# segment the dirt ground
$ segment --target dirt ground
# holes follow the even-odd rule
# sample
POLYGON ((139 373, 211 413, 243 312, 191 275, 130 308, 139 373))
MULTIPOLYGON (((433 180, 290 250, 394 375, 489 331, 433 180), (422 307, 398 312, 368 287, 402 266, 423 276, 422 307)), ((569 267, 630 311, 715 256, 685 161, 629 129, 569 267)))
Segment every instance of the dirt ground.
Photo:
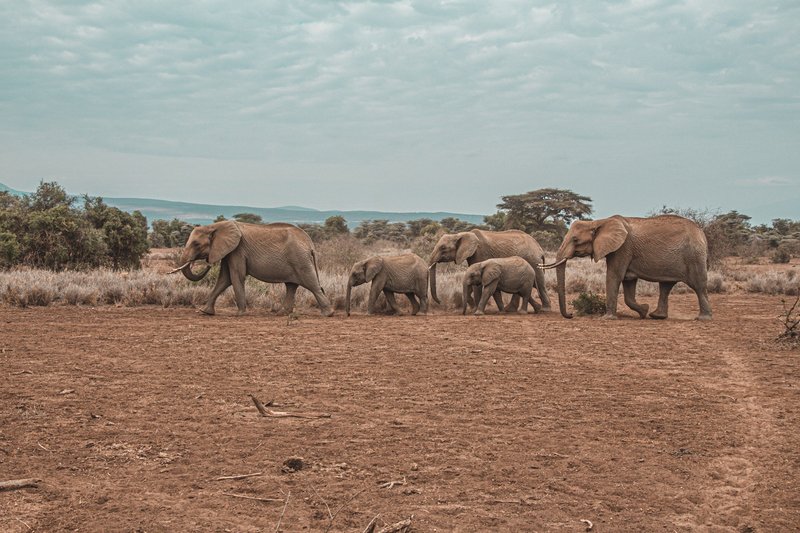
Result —
POLYGON ((43 480, 38 488, 0 492, 0 531, 275 531, 280 520, 280 531, 361 531, 378 514, 380 526, 413 516, 414 531, 586 531, 588 519, 597 531, 796 531, 800 522, 800 353, 775 346, 780 298, 741 294, 713 296, 714 321, 695 322, 696 299, 688 295, 672 295, 669 321, 634 320, 630 311, 618 322, 589 318, 563 319, 556 313, 534 316, 341 316, 325 319, 310 311, 293 321, 257 310, 241 318, 225 307, 217 317, 202 317, 191 309, 54 307, 29 309, 0 308, 0 480, 33 477, 43 480), (271 409, 295 413, 329 413, 331 418, 261 418, 248 394, 276 403, 271 409), (303 468, 292 472, 283 463, 300 456, 303 468), (223 480, 214 478, 260 472, 260 476, 223 480))

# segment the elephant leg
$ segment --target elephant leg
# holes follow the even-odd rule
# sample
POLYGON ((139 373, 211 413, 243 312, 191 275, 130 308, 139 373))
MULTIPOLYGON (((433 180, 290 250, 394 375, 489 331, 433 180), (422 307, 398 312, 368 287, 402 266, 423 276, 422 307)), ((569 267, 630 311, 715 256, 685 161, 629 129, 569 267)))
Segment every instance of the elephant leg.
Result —
POLYGON ((229 267, 230 269, 230 276, 233 287, 235 299, 239 315, 245 314, 246 308, 245 284, 246 272, 244 261, 236 262, 230 261, 229 267))
POLYGON ((637 303, 635 298, 638 279, 623 280, 624 299, 627 306, 639 314, 642 319, 646 317, 649 307, 647 304, 641 304, 637 303))
POLYGON ((699 310, 698 320, 711 320, 712 316, 712 312, 707 291, 707 273, 704 267, 700 272, 695 273, 690 271, 691 279, 687 280, 687 284, 694 290, 698 298, 699 310))
POLYGON ((288 315, 292 313, 294 308, 297 288, 299 284, 286 282, 285 284, 286 290, 284 297, 282 306, 283 308, 283 313, 288 315))
POLYGON ((504 312, 505 310, 502 297, 502 291, 498 290, 496 290, 493 294, 492 296, 500 312, 504 312))
POLYGON ((326 317, 330 317, 334 314, 334 310, 329 300, 319 287, 313 288, 305 287, 312 293, 316 301, 322 315, 326 317))
MULTIPOLYGON (((535 276, 535 283, 541 302, 541 310, 547 312, 551 310, 551 303, 546 290, 544 271, 540 268, 534 268, 535 276)), ((530 302, 534 302, 532 297, 530 302)), ((534 309, 537 304, 534 304, 534 309)))
POLYGON ((411 314, 416 316, 420 309, 420 305, 417 300, 414 293, 405 293, 412 307, 412 310, 411 314))
POLYGON ((530 291, 527 292, 523 291, 519 293, 520 299, 520 307, 517 312, 520 314, 527 314, 528 310, 528 304, 531 297, 530 295, 530 291))
POLYGON ((485 308, 489 298, 492 296, 497 289, 498 281, 496 280, 483 288, 482 294, 478 307, 474 314, 477 315, 483 315, 485 312, 485 308))
POLYGON ((231 280, 229 268, 227 263, 227 259, 223 259, 220 266, 220 271, 214 288, 210 294, 205 307, 200 310, 203 314, 211 315, 215 315, 215 303, 217 299, 227 288, 231 286, 231 280))
POLYGON ((516 312, 519 306, 519 302, 520 298, 518 294, 513 294, 511 299, 509 303, 507 304, 505 308, 501 308, 501 311, 510 312, 516 312))
POLYGON ((428 310, 428 299, 427 292, 421 292, 423 293, 417 295, 419 299, 420 304, 420 308, 419 313, 424 315, 427 314, 428 310))
POLYGON ((528 297, 528 301, 533 308, 534 312, 535 313, 539 313, 543 310, 543 306, 536 301, 533 294, 533 288, 530 289, 532 290, 528 291, 527 290, 528 297))
POLYGON ((475 285, 472 292, 473 300, 472 302, 469 302, 471 310, 474 309, 476 310, 482 297, 482 293, 483 291, 481 285, 475 285))
POLYGON ((393 292, 387 289, 384 289, 383 292, 388 303, 391 308, 398 317, 403 314, 398 304, 397 303, 393 292))
POLYGON ((656 310, 650 313, 650 318, 657 319, 666 319, 668 316, 668 301, 669 295, 676 282, 659 282, 659 298, 656 310))
POLYGON ((377 301, 378 297, 383 290, 383 284, 378 282, 377 279, 371 283, 370 294, 369 294, 367 310, 368 315, 372 315, 375 314, 375 305, 377 301))
POLYGON ((606 312, 603 318, 608 319, 617 319, 617 307, 619 291, 622 276, 619 276, 613 272, 607 266, 606 293, 606 312))

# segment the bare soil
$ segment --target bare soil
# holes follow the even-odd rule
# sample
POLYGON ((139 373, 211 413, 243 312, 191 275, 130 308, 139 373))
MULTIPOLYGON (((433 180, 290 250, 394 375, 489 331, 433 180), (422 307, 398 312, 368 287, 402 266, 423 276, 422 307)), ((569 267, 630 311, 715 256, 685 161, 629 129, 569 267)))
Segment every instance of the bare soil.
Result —
POLYGON ((714 321, 697 323, 694 295, 673 295, 669 321, 635 320, 630 312, 617 322, 584 317, 566 321, 556 313, 534 316, 362 316, 322 318, 311 309, 294 321, 257 310, 241 318, 225 307, 217 317, 204 317, 189 309, 133 308, 0 308, 0 479, 41 478, 40 487, 0 492, 0 531, 275 531, 280 519, 282 531, 362 531, 376 514, 381 525, 413 516, 414 531, 585 531, 589 519, 597 531, 797 531, 800 517, 800 353, 776 346, 780 298, 741 294, 713 296, 714 321), (274 411, 329 414, 330 418, 263 418, 247 394, 274 401, 274 411), (215 481, 217 477, 252 473, 261 475, 215 481))

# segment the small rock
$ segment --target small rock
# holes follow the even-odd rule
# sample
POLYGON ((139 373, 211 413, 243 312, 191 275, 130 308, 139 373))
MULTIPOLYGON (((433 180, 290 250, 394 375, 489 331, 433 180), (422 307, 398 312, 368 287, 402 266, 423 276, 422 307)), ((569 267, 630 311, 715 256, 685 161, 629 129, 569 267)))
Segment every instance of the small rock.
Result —
POLYGON ((303 458, 299 457, 292 457, 284 461, 282 468, 282 472, 287 473, 291 473, 299 471, 303 469, 305 465, 303 458))

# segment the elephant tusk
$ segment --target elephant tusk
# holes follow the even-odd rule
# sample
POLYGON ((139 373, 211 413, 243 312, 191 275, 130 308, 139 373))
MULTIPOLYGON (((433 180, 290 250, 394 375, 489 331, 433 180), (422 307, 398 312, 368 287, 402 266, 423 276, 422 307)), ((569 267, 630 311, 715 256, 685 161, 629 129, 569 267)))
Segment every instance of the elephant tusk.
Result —
POLYGON ((555 268, 562 264, 566 262, 568 260, 565 258, 551 264, 540 264, 537 266, 543 270, 555 268))
POLYGON ((168 272, 168 274, 173 274, 179 272, 186 267, 191 265, 193 262, 194 261, 189 261, 184 264, 168 272))

